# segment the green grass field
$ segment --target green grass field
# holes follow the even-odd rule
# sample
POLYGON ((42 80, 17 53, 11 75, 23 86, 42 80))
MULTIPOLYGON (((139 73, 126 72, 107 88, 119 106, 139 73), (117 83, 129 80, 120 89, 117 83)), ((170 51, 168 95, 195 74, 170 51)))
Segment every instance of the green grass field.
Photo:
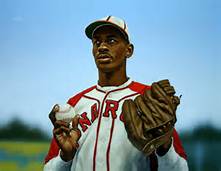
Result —
POLYGON ((0 141, 0 171, 39 171, 43 170, 43 164, 44 158, 47 153, 49 146, 49 142, 26 142, 6 141, 0 141))

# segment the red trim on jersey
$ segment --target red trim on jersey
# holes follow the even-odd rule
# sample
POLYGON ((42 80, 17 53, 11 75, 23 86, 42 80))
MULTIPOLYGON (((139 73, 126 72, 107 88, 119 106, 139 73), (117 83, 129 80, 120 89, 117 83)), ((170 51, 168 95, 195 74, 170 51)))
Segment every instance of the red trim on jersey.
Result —
POLYGON ((115 118, 112 120, 112 124, 110 133, 110 137, 107 150, 106 155, 107 170, 108 171, 110 170, 110 149, 112 138, 114 128, 115 118))
POLYGON ((96 84, 95 86, 93 86, 87 89, 76 95, 69 99, 67 103, 74 107, 77 103, 82 97, 83 96, 87 93, 91 91, 95 88, 96 88, 96 84))
MULTIPOLYGON (((187 160, 187 156, 181 143, 181 141, 178 134, 176 130, 174 129, 173 133, 172 137, 173 135, 173 145, 175 150, 177 154, 187 160)), ((136 92, 140 94, 143 94, 145 90, 147 90, 151 88, 151 86, 149 86, 136 82, 132 82, 129 86, 129 87, 131 90, 136 92)), ((153 171, 157 169, 158 165, 157 157, 155 156, 153 156, 150 161, 150 165, 151 171, 153 170, 153 171)), ((125 99, 124 97, 123 99, 125 99)))
POLYGON ((150 171, 157 171, 158 169, 158 160, 156 155, 154 151, 153 154, 152 152, 149 156, 150 165, 149 163, 150 171))
MULTIPOLYGON (((147 86, 137 82, 133 82, 128 85, 128 86, 121 88, 113 90, 107 93, 103 99, 101 108, 97 108, 101 110, 97 113, 99 113, 99 117, 96 135, 96 140, 94 148, 93 165, 93 171, 95 171, 97 147, 99 132, 102 115, 103 105, 104 107, 104 102, 107 97, 107 95, 113 92, 129 88, 133 91, 138 92, 128 96, 126 96, 119 100, 120 101, 133 95, 138 94, 143 94, 146 89, 150 89, 152 87, 148 86, 147 86)), ((174 142, 173 140, 173 145, 175 150, 179 155, 185 159, 187 159, 187 157, 183 148, 180 140, 178 134, 174 128, 173 136, 174 142)), ((50 148, 48 153, 46 157, 45 158, 45 163, 46 163, 50 160, 55 157, 59 154, 59 147, 57 144, 55 139, 53 138, 51 142, 50 148)), ((77 103, 82 97, 85 94, 91 91, 95 88, 99 91, 104 93, 103 91, 96 88, 96 85, 85 90, 80 93, 69 99, 67 103, 73 106, 75 106, 77 103)), ((108 146, 107 157, 107 166, 109 169, 109 158, 110 148, 113 131, 114 124, 114 120, 113 119, 111 130, 110 138, 108 146)), ((99 104, 100 106, 100 102, 99 100, 99 104)))
POLYGON ((147 85, 146 85, 136 82, 132 81, 131 85, 130 83, 128 87, 133 91, 134 91, 140 94, 143 94, 145 90, 149 89, 152 87, 147 85))
POLYGON ((45 162, 44 160, 45 164, 50 160, 59 154, 59 146, 57 144, 56 140, 53 138, 51 142, 49 151, 46 157, 45 158, 45 162))
POLYGON ((100 101, 97 99, 96 98, 85 95, 83 95, 84 97, 89 99, 97 101, 100 106, 100 101))
MULTIPOLYGON (((55 157, 59 154, 59 149, 60 149, 58 145, 57 144, 56 139, 55 141, 54 136, 51 141, 51 142, 48 154, 47 155, 45 158, 45 163, 46 163, 50 160, 55 157)), ((95 88, 97 87, 95 86, 93 86, 89 88, 76 95, 69 99, 67 103, 71 105, 71 106, 75 106, 77 103, 81 98, 85 94, 89 92, 95 88)))
POLYGON ((118 101, 112 100, 106 100, 105 103, 106 101, 106 105, 105 110, 103 114, 104 117, 109 117, 109 112, 110 112, 113 119, 117 118, 117 116, 116 112, 118 109, 119 105, 118 101))
POLYGON ((81 127, 83 132, 85 132, 88 128, 89 125, 90 127, 91 123, 88 117, 87 118, 87 114, 88 113, 84 112, 80 115, 82 117, 80 117, 78 122, 81 127))
MULTIPOLYGON (((97 110, 98 108, 98 114, 99 116, 100 108, 100 101, 98 99, 88 96, 84 95, 84 97, 89 99, 94 100, 96 101, 98 105, 97 110)), ((96 118, 93 118, 91 115, 91 118, 92 124, 96 118)), ((91 113, 92 115, 92 112, 91 113)), ((97 117, 98 117, 98 116, 97 115, 97 117)))
POLYGON ((119 100, 118 99, 118 103, 121 103, 119 102, 129 97, 131 97, 140 93, 136 93, 129 95, 125 96, 119 100))
MULTIPOLYGON (((185 152, 183 147, 182 146, 179 136, 175 128, 174 127, 173 136, 172 134, 173 140, 173 144, 175 151, 178 155, 182 157, 186 160, 187 160, 187 156, 185 152)), ((156 171, 158 167, 158 161, 156 156, 155 153, 153 153, 149 156, 150 162, 150 167, 151 171, 156 171)))
POLYGON ((96 87, 96 90, 103 93, 107 93, 105 91, 98 89, 98 87, 96 87))
POLYGON ((102 102, 101 109, 99 113, 98 126, 97 124, 96 139, 94 149, 93 164, 93 171, 97 170, 96 169, 96 160, 97 146, 99 133, 101 120, 102 116, 102 113, 105 100, 109 94, 113 92, 118 91, 125 89, 127 89, 129 85, 128 86, 121 88, 113 90, 112 90, 108 92, 107 93, 104 98, 102 102))
POLYGON ((100 101, 98 99, 85 95, 84 96, 84 97, 89 99, 94 100, 98 103, 98 115, 100 111, 99 112, 100 108, 100 101))
POLYGON ((107 95, 110 93, 107 93, 104 98, 102 102, 101 109, 99 113, 98 123, 97 128, 96 135, 96 139, 94 148, 93 161, 93 171, 97 170, 96 169, 96 158, 97 148, 98 138, 100 127, 101 120, 102 116, 102 112, 104 104, 104 102, 107 97, 107 95))
POLYGON ((173 145, 176 152, 177 153, 186 160, 187 160, 187 156, 185 152, 180 139, 178 134, 176 130, 174 128, 173 135, 173 145))

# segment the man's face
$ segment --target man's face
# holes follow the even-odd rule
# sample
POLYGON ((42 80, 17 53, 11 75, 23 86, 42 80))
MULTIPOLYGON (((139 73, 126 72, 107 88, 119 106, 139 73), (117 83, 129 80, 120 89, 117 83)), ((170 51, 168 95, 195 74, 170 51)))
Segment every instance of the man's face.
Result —
POLYGON ((126 69, 126 59, 128 55, 128 48, 130 45, 124 38, 121 32, 117 29, 111 26, 104 26, 100 28, 99 28, 95 31, 92 39, 93 47, 93 55, 95 59, 95 62, 99 71, 106 72, 113 72, 119 69, 127 70, 126 69))

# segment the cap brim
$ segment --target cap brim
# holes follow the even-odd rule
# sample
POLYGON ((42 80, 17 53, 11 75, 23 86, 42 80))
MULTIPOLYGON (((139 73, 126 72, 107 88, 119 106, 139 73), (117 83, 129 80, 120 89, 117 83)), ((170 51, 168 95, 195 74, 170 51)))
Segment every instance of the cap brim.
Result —
POLYGON ((120 28, 120 27, 113 23, 105 21, 97 21, 95 22, 94 22, 87 26, 85 30, 86 36, 90 39, 92 39, 94 31, 98 28, 100 28, 100 27, 109 25, 114 27, 118 29, 124 36, 126 40, 128 40, 128 36, 125 31, 120 28))

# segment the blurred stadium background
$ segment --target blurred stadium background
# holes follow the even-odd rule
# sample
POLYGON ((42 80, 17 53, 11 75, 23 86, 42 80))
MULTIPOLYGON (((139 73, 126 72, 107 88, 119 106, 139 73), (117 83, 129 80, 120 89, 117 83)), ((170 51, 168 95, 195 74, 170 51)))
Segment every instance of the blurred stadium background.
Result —
POLYGON ((220 115, 221 107, 221 95, 220 91, 221 81, 221 0, 185 0, 181 1, 173 0, 112 0, 110 4, 100 0, 83 0, 79 1, 69 0, 0 0, 0 121, 0 171, 38 171, 42 170, 44 158, 48 150, 52 128, 47 114, 55 103, 64 103, 71 95, 97 83, 97 73, 91 53, 91 45, 84 33, 85 26, 94 19, 109 15, 114 15, 124 18, 128 23, 132 42, 135 46, 135 52, 128 62, 128 75, 137 81, 148 84, 161 79, 168 78, 176 88, 177 94, 182 94, 181 104, 178 110, 177 130, 180 134, 184 147, 187 153, 190 171, 221 171, 221 119, 220 115))
MULTIPOLYGON (((13 119, 12 121, 5 125, 0 128, 0 171, 39 171, 43 169, 43 164, 44 158, 47 153, 49 147, 50 141, 50 135, 45 134, 43 131, 37 128, 33 128, 27 125, 22 121, 18 119, 13 119)), ((210 125, 202 125, 195 128, 194 130, 186 132, 181 132, 180 136, 187 154, 190 171, 221 171, 220 163, 221 145, 221 130, 218 129, 210 125)))

